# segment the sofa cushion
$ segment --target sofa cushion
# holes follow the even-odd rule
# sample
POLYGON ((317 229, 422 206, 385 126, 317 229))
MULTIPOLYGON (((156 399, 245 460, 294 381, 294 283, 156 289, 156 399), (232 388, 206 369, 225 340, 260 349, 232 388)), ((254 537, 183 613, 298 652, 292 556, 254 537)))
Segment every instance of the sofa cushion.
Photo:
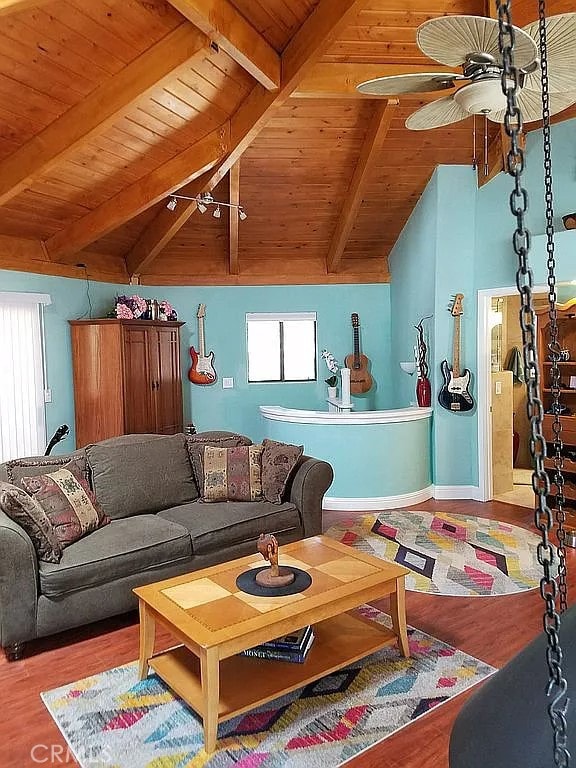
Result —
POLYGON ((235 433, 223 431, 205 431, 190 436, 186 436, 186 444, 193 470, 194 477, 197 485, 200 496, 203 496, 204 489, 203 486, 204 470, 203 465, 203 456, 205 446, 212 446, 225 448, 239 446, 248 446, 253 443, 248 437, 235 433))
POLYGON ((120 578, 146 572, 188 560, 191 556, 190 536, 186 529, 176 523, 151 515, 141 515, 136 518, 113 520, 109 525, 94 532, 66 548, 59 564, 39 563, 40 592, 47 597, 55 598, 90 587, 110 583, 120 578))
POLYGON ((183 433, 169 436, 147 435, 134 435, 119 437, 89 445, 85 449, 90 467, 96 498, 106 513, 112 518, 121 518, 139 514, 152 513, 198 499, 198 491, 193 476, 183 433))
POLYGON ((39 559, 49 562, 59 562, 62 553, 62 549, 50 520, 41 505, 21 488, 6 482, 0 481, 0 508, 8 517, 21 526, 31 539, 39 559))
POLYGON ((89 533, 109 523, 110 519, 102 511, 82 474, 83 463, 74 460, 47 474, 21 478, 21 483, 25 491, 38 502, 47 515, 62 549, 89 533))
POLYGON ((20 458, 8 461, 3 466, 5 469, 7 481, 22 488, 20 478, 46 474, 66 464, 72 460, 79 462, 81 466, 84 479, 90 482, 89 470, 83 449, 66 455, 43 456, 20 458))
POLYGON ((251 502, 222 502, 209 505, 203 505, 196 502, 160 512, 157 516, 177 523, 188 529, 192 542, 192 550, 194 555, 206 554, 249 541, 254 541, 254 550, 256 554, 256 542, 260 533, 274 533, 279 540, 289 538, 294 540, 302 536, 302 529, 299 512, 293 503, 287 503, 280 505, 264 502, 256 504, 251 502))
POLYGON ((296 466, 300 457, 303 453, 303 445, 299 446, 279 442, 267 439, 263 439, 262 466, 262 485, 264 498, 268 501, 281 504, 290 475, 296 466))
POLYGON ((204 446, 204 472, 203 491, 202 500, 207 502, 226 501, 262 501, 261 461, 262 445, 227 447, 204 446))

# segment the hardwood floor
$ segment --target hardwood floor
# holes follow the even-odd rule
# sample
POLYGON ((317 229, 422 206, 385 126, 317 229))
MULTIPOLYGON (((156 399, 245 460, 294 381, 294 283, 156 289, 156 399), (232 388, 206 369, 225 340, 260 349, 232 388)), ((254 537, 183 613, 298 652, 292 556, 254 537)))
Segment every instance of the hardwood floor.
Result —
MULTIPOLYGON (((1 767, 8 768, 75 766, 76 762, 67 752, 65 742, 41 701, 40 692, 136 659, 138 655, 138 624, 136 612, 28 644, 25 659, 9 664, 2 655, 0 662, 0 689, 3 693, 1 767)), ((542 601, 537 590, 514 595, 492 598, 440 597, 407 592, 407 611, 409 623, 497 667, 504 664, 541 630, 542 601)), ((447 768, 448 741, 452 722, 469 693, 456 698, 362 754, 349 764, 355 768, 447 768)), ((532 510, 498 502, 483 503, 464 501, 430 501, 417 505, 418 509, 443 510, 498 519, 528 528, 532 528, 532 510)), ((576 551, 568 550, 569 587, 576 587, 576 551)), ((352 513, 325 512, 325 528, 352 513)), ((158 635, 161 643, 168 647, 173 639, 160 629, 158 635)), ((375 604, 387 611, 387 600, 375 604)))

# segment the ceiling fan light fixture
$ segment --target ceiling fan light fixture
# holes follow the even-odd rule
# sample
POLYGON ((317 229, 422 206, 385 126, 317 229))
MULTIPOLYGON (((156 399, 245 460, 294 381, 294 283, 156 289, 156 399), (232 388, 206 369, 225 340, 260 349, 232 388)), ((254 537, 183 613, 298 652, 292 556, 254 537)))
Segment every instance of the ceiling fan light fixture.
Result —
POLYGON ((506 97, 502 91, 501 81, 499 79, 490 79, 480 80, 471 83, 459 89, 454 95, 454 101, 470 114, 487 114, 500 111, 506 108, 506 97))

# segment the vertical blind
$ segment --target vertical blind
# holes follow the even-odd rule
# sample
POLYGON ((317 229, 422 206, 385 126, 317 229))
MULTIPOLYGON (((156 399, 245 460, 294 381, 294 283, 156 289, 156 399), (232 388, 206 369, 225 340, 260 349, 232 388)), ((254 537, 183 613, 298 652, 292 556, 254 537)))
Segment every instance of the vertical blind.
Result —
POLYGON ((44 376, 42 306, 50 303, 50 297, 44 294, 18 293, 0 293, 0 462, 18 457, 42 454, 45 450, 46 436, 44 394, 45 385, 44 376))

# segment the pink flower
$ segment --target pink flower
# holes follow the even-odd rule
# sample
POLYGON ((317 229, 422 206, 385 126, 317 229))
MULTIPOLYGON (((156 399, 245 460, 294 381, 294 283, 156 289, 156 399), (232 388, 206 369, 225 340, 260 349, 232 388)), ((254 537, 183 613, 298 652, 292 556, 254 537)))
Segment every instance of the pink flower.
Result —
POLYGON ((134 315, 132 311, 124 304, 118 303, 115 309, 116 313, 116 317, 120 319, 133 319, 134 315))

